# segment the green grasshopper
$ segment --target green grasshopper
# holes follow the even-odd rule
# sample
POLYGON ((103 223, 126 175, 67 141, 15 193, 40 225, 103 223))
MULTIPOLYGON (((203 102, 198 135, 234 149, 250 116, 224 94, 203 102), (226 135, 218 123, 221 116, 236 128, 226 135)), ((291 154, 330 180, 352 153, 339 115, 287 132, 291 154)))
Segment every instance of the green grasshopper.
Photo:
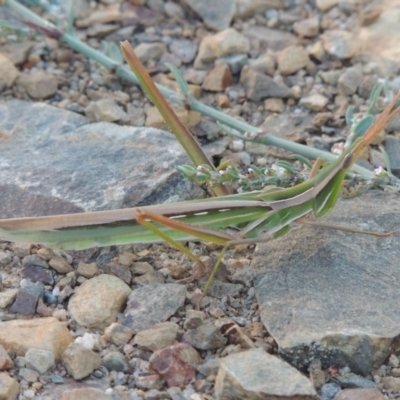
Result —
POLYGON ((21 241, 46 245, 52 248, 73 249, 140 243, 153 243, 165 241, 177 248, 205 269, 198 257, 191 252, 180 242, 194 240, 210 241, 223 246, 203 291, 203 297, 207 292, 228 247, 240 244, 250 244, 274 239, 288 232, 294 224, 306 224, 356 233, 364 233, 380 237, 390 235, 394 232, 382 233, 360 231, 354 228, 318 223, 308 217, 312 216, 318 218, 323 216, 334 207, 340 194, 346 173, 378 134, 399 111, 395 106, 400 97, 400 92, 383 111, 379 117, 366 132, 364 136, 357 139, 333 162, 321 168, 315 163, 311 177, 304 182, 293 187, 284 189, 278 188, 200 200, 115 210, 39 217, 0 220, 0 239, 11 241, 21 241))

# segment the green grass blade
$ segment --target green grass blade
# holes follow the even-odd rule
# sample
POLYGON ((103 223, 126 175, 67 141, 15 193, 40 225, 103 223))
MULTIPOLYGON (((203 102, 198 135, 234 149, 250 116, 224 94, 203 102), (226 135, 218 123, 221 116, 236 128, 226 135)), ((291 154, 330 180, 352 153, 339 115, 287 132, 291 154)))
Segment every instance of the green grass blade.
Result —
MULTIPOLYGON (((205 163, 215 170, 213 165, 196 140, 182 123, 155 85, 151 78, 137 57, 128 41, 124 41, 121 45, 121 51, 126 61, 137 77, 141 86, 151 101, 157 108, 166 123, 178 140, 196 167, 205 163)), ((217 196, 221 196, 229 194, 227 187, 220 185, 209 189, 217 196)))

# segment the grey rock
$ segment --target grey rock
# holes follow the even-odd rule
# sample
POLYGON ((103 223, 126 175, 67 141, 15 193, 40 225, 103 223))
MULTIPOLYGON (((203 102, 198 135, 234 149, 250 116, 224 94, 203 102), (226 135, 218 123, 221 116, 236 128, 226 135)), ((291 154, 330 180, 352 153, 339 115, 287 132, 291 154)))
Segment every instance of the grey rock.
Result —
POLYGON ((184 304, 186 296, 186 286, 177 284, 160 284, 156 283, 140 287, 132 292, 128 299, 127 306, 123 318, 123 324, 130 327, 137 332, 150 328, 154 324, 166 321, 172 315, 184 304))
POLYGON ((216 375, 222 359, 218 358, 216 359, 212 358, 199 365, 197 368, 198 372, 207 377, 207 376, 215 374, 216 375))
POLYGON ((275 70, 275 66, 276 62, 274 57, 272 55, 268 54, 261 54, 258 58, 249 60, 248 64, 251 69, 262 74, 266 74, 272 76, 273 76, 275 70))
POLYGON ((125 111, 119 106, 115 100, 106 98, 95 101, 90 102, 88 106, 85 109, 85 113, 89 120, 96 122, 100 121, 111 122, 129 122, 129 117, 125 111))
POLYGON ((378 78, 374 76, 369 76, 369 75, 364 77, 358 89, 358 93, 362 98, 367 99, 368 99, 371 93, 373 88, 375 87, 378 82, 378 78))
POLYGON ((291 93, 290 89, 286 86, 282 84, 279 84, 269 77, 258 73, 245 66, 242 70, 240 80, 244 87, 246 92, 246 96, 250 99, 254 101, 258 101, 267 97, 284 98, 289 97, 291 93))
POLYGON ((40 349, 29 349, 25 355, 26 363, 27 367, 32 369, 42 374, 43 374, 55 365, 55 357, 53 352, 51 351, 40 349))
POLYGON ((22 276, 26 279, 28 279, 33 282, 41 282, 46 285, 53 285, 54 281, 53 276, 50 270, 41 267, 35 266, 28 266, 30 267, 25 267, 22 271, 22 276))
POLYGON ((319 72, 319 74, 324 82, 328 84, 333 86, 337 85, 338 82, 341 75, 341 72, 338 70, 330 70, 326 71, 323 71, 319 72))
MULTIPOLYGON (((355 373, 364 375, 379 367, 398 346, 396 339, 400 333, 400 326, 396 305, 399 300, 400 286, 400 272, 397 261, 400 257, 400 236, 382 238, 307 227, 302 227, 272 242, 258 245, 251 268, 260 273, 255 285, 257 299, 260 306, 262 320, 268 331, 277 342, 283 357, 298 368, 306 368, 314 357, 321 359, 324 367, 334 365, 341 367, 348 365, 355 373), (390 350, 391 345, 396 347, 390 350)), ((400 202, 397 196, 378 192, 371 192, 350 201, 339 202, 331 214, 323 219, 327 222, 354 226, 368 230, 390 231, 397 228, 397 216, 400 211, 400 202)))
POLYGON ((44 290, 44 286, 42 282, 37 282, 33 283, 28 281, 27 285, 19 290, 14 303, 10 308, 10 312, 14 313, 18 313, 24 315, 31 315, 35 314, 38 301, 44 290))
POLYGON ((3 267, 11 263, 12 259, 11 254, 9 254, 5 252, 1 251, 0 254, 0 267, 3 267))
POLYGON ((165 279, 163 275, 158 271, 152 271, 136 277, 133 279, 133 283, 140 286, 145 286, 151 284, 159 283, 161 284, 165 282, 165 279))
POLYGON ((133 275, 143 275, 150 272, 154 272, 154 269, 152 265, 147 262, 140 262, 140 261, 134 263, 131 268, 133 275))
POLYGON ((291 33, 286 32, 279 29, 274 29, 268 28, 264 26, 253 26, 249 28, 244 30, 243 33, 249 40, 251 44, 252 49, 257 49, 261 55, 263 53, 268 49, 275 51, 280 51, 289 46, 294 45, 298 43, 298 38, 291 33))
POLYGON ((240 72, 243 66, 247 64, 249 61, 248 55, 244 54, 233 54, 220 58, 215 61, 216 64, 220 63, 224 63, 228 64, 229 67, 232 73, 232 74, 236 74, 240 72))
POLYGON ((400 117, 398 113, 397 115, 395 115, 393 119, 389 122, 385 128, 385 131, 388 132, 398 132, 400 129, 400 117))
POLYGON ((170 398, 168 394, 165 392, 161 391, 157 389, 152 389, 145 392, 144 400, 167 400, 170 398))
POLYGON ((0 129, 8 138, 2 142, 2 166, 0 170, 0 188, 2 200, 0 204, 0 215, 4 218, 58 214, 73 212, 121 208, 172 201, 177 201, 204 196, 203 191, 174 171, 174 166, 189 162, 180 146, 169 133, 151 128, 141 128, 125 127, 103 122, 91 124, 81 115, 44 104, 15 101, 0 103, 0 129), (155 164, 148 161, 156 160, 155 164))
POLYGON ((206 316, 204 312, 199 310, 192 310, 188 309, 186 313, 185 318, 184 325, 183 325, 185 330, 189 329, 193 329, 198 327, 202 324, 203 324, 206 318, 206 316))
POLYGON ((25 357, 20 356, 16 356, 14 360, 15 364, 16 367, 21 368, 26 366, 26 361, 25 357))
POLYGON ((398 176, 399 176, 400 172, 400 139, 395 137, 387 137, 385 141, 385 149, 388 155, 392 172, 398 176))
POLYGON ((107 265, 107 268, 109 268, 111 274, 117 276, 127 284, 130 285, 132 279, 132 275, 130 270, 128 266, 125 266, 114 262, 107 265))
POLYGON ((49 268, 49 266, 47 262, 37 255, 28 255, 23 258, 22 263, 25 267, 36 266, 43 268, 49 268))
POLYGON ((328 383, 324 385, 323 385, 321 389, 321 400, 333 400, 337 393, 341 392, 341 388, 338 384, 334 383, 328 383))
POLYGON ((196 43, 190 40, 184 39, 174 39, 170 46, 170 51, 184 63, 189 63, 193 61, 196 55, 197 49, 198 47, 196 43))
POLYGON ((340 376, 336 378, 337 383, 339 384, 342 389, 351 388, 372 388, 379 389, 380 385, 371 380, 372 379, 365 378, 361 376, 352 374, 353 375, 345 376, 340 376))
POLYGON ((108 371, 127 372, 129 368, 124 356, 121 353, 117 351, 112 351, 104 356, 102 360, 103 366, 106 367, 108 371))
POLYGON ((205 323, 196 328, 186 331, 183 336, 183 341, 189 344, 197 349, 203 350, 207 350, 220 348, 226 345, 227 340, 221 333, 219 328, 211 321, 206 321, 205 323))
POLYGON ((186 400, 186 399, 180 388, 176 387, 172 387, 167 389, 167 392, 172 400, 186 400))
POLYGON ((342 93, 349 96, 354 94, 357 90, 361 83, 363 79, 363 75, 361 69, 356 67, 348 68, 340 77, 338 83, 339 88, 342 93))
POLYGON ((185 14, 183 9, 180 4, 169 2, 168 3, 164 3, 164 10, 165 14, 172 18, 177 18, 177 17, 181 18, 185 18, 185 14))
MULTIPOLYGON (((255 15, 269 14, 275 12, 276 15, 279 15, 277 10, 284 8, 284 3, 280 0, 236 0, 236 12, 235 17, 242 19, 246 19, 255 15)), ((283 30, 282 33, 286 33, 283 30)))
POLYGON ((60 376, 55 374, 51 374, 49 377, 50 381, 55 384, 62 384, 64 383, 64 379, 60 376))
POLYGON ((162 381, 157 374, 153 374, 155 375, 151 375, 139 376, 139 377, 135 379, 135 386, 140 389, 150 390, 153 389, 162 389, 163 387, 163 383, 162 381))
POLYGON ((239 284, 234 284, 217 280, 214 280, 208 292, 208 296, 209 295, 212 297, 221 298, 225 296, 228 296, 235 297, 239 295, 241 290, 243 289, 243 285, 239 284))
POLYGON ((104 333, 104 337, 106 340, 111 342, 118 346, 120 346, 129 342, 129 341, 132 337, 134 332, 129 328, 118 323, 113 323, 105 329, 104 333))
POLYGON ((355 35, 347 31, 334 29, 332 30, 326 30, 323 35, 321 35, 323 46, 326 52, 335 57, 342 60, 345 59, 349 59, 356 55, 359 49, 360 45, 359 41, 355 35))
POLYGON ((235 12, 236 1, 232 0, 219 0, 217 3, 213 0, 205 0, 201 1, 193 0, 185 0, 185 3, 197 13, 203 20, 206 25, 210 28, 217 30, 222 30, 228 28, 230 25, 231 20, 235 12))
POLYGON ((145 63, 151 60, 156 60, 160 59, 161 56, 167 52, 166 44, 158 42, 153 42, 155 43, 141 43, 137 46, 135 48, 135 52, 137 56, 142 63, 145 63))
POLYGON ((25 368, 19 368, 19 376, 24 379, 28 382, 35 382, 37 381, 39 377, 39 373, 32 369, 23 367, 25 368))
POLYGON ((155 351, 171 345, 174 343, 180 326, 173 322, 165 322, 163 323, 156 324, 149 329, 144 330, 136 334, 133 343, 139 347, 145 350, 155 351))
POLYGON ((245 399, 249 400, 274 399, 291 399, 312 400, 316 398, 316 392, 309 380, 293 367, 278 358, 258 349, 254 349, 243 352, 232 354, 222 359, 216 380, 215 387, 215 395, 217 400, 245 399))

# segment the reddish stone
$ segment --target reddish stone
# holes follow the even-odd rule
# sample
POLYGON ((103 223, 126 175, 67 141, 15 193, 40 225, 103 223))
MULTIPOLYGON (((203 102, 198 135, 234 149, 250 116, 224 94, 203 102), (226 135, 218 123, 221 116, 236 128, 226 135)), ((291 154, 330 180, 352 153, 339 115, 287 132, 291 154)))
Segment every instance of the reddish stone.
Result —
POLYGON ((159 375, 162 379, 166 381, 169 387, 178 386, 187 384, 195 377, 197 365, 201 362, 201 358, 195 349, 189 345, 184 343, 179 343, 154 352, 150 359, 150 369, 159 375))

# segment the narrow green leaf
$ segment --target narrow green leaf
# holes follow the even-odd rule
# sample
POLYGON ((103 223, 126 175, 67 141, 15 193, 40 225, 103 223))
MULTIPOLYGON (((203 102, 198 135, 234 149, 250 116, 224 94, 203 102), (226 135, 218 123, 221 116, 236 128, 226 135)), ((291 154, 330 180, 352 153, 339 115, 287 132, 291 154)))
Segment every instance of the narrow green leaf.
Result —
POLYGON ((75 16, 74 1, 70 0, 69 0, 67 8, 67 17, 66 30, 69 34, 73 34, 74 32, 74 20, 75 16))
POLYGON ((391 176, 392 174, 390 160, 388 155, 386 151, 383 146, 379 146, 379 150, 381 151, 385 164, 385 168, 388 172, 391 176))
MULTIPOLYGON (((195 166, 206 164, 216 172, 215 168, 196 140, 182 123, 160 92, 154 83, 146 70, 137 57, 128 41, 121 42, 121 50, 123 55, 129 66, 135 74, 138 79, 141 86, 151 101, 157 108, 169 128, 174 134, 188 155, 191 159, 195 166)), ((221 196, 229 194, 228 190, 224 185, 220 185, 210 189, 214 195, 221 196)))
POLYGON ((371 92, 369 99, 370 104, 369 108, 367 112, 369 114, 375 114, 377 111, 376 104, 381 93, 383 88, 384 88, 384 84, 382 83, 377 83, 379 84, 375 85, 371 92))
POLYGON ((116 43, 112 42, 110 43, 109 52, 109 56, 114 60, 120 64, 123 64, 124 60, 121 51, 119 47, 116 43))
POLYGON ((374 117, 370 115, 360 121, 355 128, 354 131, 353 138, 354 136, 353 141, 357 138, 363 136, 365 133, 373 123, 374 121, 374 117))
POLYGON ((293 156, 292 154, 292 158, 299 161, 303 164, 308 168, 311 170, 312 168, 312 163, 306 158, 298 154, 294 154, 293 156))
POLYGON ((185 98, 189 98, 189 90, 188 85, 181 72, 177 67, 169 63, 164 64, 167 66, 173 75, 180 88, 181 92, 185 98))
POLYGON ((294 172, 293 166, 288 162, 283 160, 278 160, 280 161, 275 162, 276 165, 282 168, 283 168, 289 172, 293 174, 294 172))
POLYGON ((354 108, 355 107, 351 106, 346 110, 345 119, 347 126, 351 127, 353 122, 354 116, 354 108))

